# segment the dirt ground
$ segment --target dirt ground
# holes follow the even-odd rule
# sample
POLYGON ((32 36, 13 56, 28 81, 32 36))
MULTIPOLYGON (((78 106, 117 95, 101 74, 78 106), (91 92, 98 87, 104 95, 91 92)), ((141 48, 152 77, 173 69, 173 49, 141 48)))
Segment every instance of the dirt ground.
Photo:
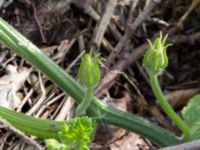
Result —
MULTIPOLYGON (((95 95, 101 100, 122 110, 139 115, 179 135, 180 131, 177 128, 163 112, 156 100, 151 90, 147 73, 146 73, 142 64, 142 58, 148 47, 147 39, 153 40, 158 35, 161 30, 163 34, 168 34, 168 42, 173 44, 168 50, 169 64, 166 70, 163 71, 159 79, 160 84, 168 100, 177 113, 185 106, 190 98, 200 92, 200 8, 200 0, 101 0, 11 0, 0 0, 1 16, 35 44, 48 56, 75 78, 77 78, 77 71, 82 55, 91 49, 96 53, 100 53, 102 58, 101 66, 102 72, 102 77, 100 82, 95 91, 95 95)), ((58 120, 71 119, 74 115, 74 109, 76 105, 70 97, 56 86, 46 77, 28 63, 11 51, 4 45, 0 43, 0 97, 6 100, 0 103, 1 106, 5 106, 17 111, 40 118, 58 120), (9 97, 4 97, 10 92, 14 94, 9 97)), ((91 150, 145 150, 158 149, 159 146, 145 138, 137 134, 120 129, 115 127, 102 124, 97 131, 94 141, 90 146, 91 150)), ((11 131, 0 129, 0 149, 4 150, 20 150, 37 149, 28 142, 23 140, 11 131)), ((44 146, 43 140, 31 137, 38 144, 44 146)))

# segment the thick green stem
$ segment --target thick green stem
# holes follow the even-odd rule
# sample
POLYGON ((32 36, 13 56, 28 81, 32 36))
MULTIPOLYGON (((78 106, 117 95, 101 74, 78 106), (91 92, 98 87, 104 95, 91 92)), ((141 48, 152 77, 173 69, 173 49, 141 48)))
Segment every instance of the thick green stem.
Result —
MULTIPOLYGON (((33 65, 46 75, 52 81, 58 85, 62 89, 68 93, 76 102, 81 103, 83 96, 84 98, 85 93, 82 88, 73 78, 57 65, 40 50, 2 19, 0 17, 0 40, 2 41, 15 52, 33 65)), ((88 115, 96 117, 100 116, 103 123, 112 124, 137 133, 150 139, 159 144, 163 146, 175 145, 181 142, 177 137, 173 134, 162 128, 140 117, 123 112, 112 107, 106 105, 102 103, 93 97, 87 111, 88 115)), ((59 123, 55 122, 45 121, 47 125, 50 125, 50 127, 56 127, 56 129, 52 128, 46 128, 41 121, 34 120, 30 121, 28 116, 24 122, 18 118, 25 115, 20 114, 20 116, 16 117, 15 113, 9 110, 5 111, 1 106, 0 108, 0 116, 9 121, 13 125, 19 129, 29 134, 30 134, 45 138, 52 138, 52 133, 55 136, 59 129, 59 123), (31 132, 32 128, 34 128, 34 132, 31 132), (13 115, 9 115, 10 112, 13 115), (35 124, 32 123, 35 122, 35 124)))
POLYGON ((180 128, 184 135, 184 140, 186 141, 190 140, 191 136, 190 130, 189 129, 185 122, 180 118, 172 108, 168 102, 167 101, 164 95, 163 94, 158 82, 157 75, 150 75, 151 86, 154 93, 157 99, 158 100, 159 100, 161 106, 165 112, 179 128, 180 128))
POLYGON ((88 107, 91 101, 91 99, 93 95, 93 89, 94 88, 91 87, 87 88, 86 93, 84 97, 82 102, 81 102, 76 110, 76 116, 80 116, 80 115, 84 114, 84 113, 88 107))
POLYGON ((0 106, 0 117, 4 118, 6 120, 16 128, 28 134, 33 135, 38 137, 47 138, 53 138, 58 139, 58 133, 60 130, 60 129, 63 124, 63 123, 67 123, 69 121, 59 121, 45 120, 39 119, 19 113, 10 110, 0 106))

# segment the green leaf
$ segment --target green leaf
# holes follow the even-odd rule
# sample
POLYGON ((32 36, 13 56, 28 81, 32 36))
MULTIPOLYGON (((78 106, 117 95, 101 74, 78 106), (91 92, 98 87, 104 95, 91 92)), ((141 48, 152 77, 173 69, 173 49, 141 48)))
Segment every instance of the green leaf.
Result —
POLYGON ((182 113, 184 120, 190 129, 192 135, 192 139, 200 139, 200 116, 199 118, 200 110, 200 94, 195 96, 191 99, 190 100, 188 104, 182 111, 182 113))
POLYGON ((75 145, 74 150, 89 150, 88 146, 86 145, 88 144, 82 144, 80 145, 75 145))
POLYGON ((74 121, 68 124, 64 124, 59 133, 59 137, 62 142, 63 143, 70 146, 71 148, 79 146, 77 147, 80 147, 75 149, 79 150, 87 150, 87 144, 91 142, 91 139, 90 139, 93 129, 93 122, 91 118, 87 117, 78 117, 80 118, 75 118, 74 121))
POLYGON ((65 145, 54 139, 47 139, 49 140, 45 140, 46 146, 48 150, 70 150, 70 148, 65 145))
POLYGON ((80 148, 80 150, 89 150, 88 146, 86 144, 82 144, 80 148))

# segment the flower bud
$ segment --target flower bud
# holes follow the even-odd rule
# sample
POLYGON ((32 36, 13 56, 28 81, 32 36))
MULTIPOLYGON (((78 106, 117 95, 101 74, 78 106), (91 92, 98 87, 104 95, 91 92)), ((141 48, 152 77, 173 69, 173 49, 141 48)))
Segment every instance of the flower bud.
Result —
POLYGON ((158 74, 167 67, 168 63, 168 58, 166 52, 167 47, 171 45, 172 44, 165 44, 167 38, 167 34, 162 40, 162 34, 160 31, 160 36, 156 39, 154 43, 152 44, 150 40, 147 40, 149 44, 149 48, 144 57, 143 62, 144 66, 148 72, 149 73, 154 74, 158 74))
POLYGON ((94 57, 93 58, 91 53, 86 53, 88 54, 85 54, 81 61, 81 64, 78 71, 78 75, 80 79, 83 83, 84 84, 89 88, 89 87, 92 88, 90 87, 95 87, 99 80, 100 80, 100 76, 99 59, 99 55, 97 55, 94 57))

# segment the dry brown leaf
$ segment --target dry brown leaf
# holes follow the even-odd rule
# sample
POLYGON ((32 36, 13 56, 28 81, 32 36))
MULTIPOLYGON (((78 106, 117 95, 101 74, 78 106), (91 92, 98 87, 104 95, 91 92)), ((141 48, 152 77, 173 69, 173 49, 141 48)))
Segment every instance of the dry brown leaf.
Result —
POLYGON ((146 142, 138 135, 134 133, 129 133, 129 134, 124 136, 120 139, 110 145, 110 149, 113 150, 140 150, 141 148, 141 146, 143 150, 149 150, 150 148, 146 142))
MULTIPOLYGON (((182 108, 182 107, 186 105, 190 98, 199 93, 200 92, 200 88, 194 88, 190 89, 186 89, 178 90, 172 92, 168 92, 165 96, 166 96, 166 98, 170 104, 171 104, 174 109, 182 108)), ((160 105, 157 102, 158 106, 160 105)))
POLYGON ((153 117, 154 119, 155 117, 156 122, 160 122, 158 123, 160 124, 166 128, 174 132, 178 131, 176 130, 178 129, 173 126, 172 125, 170 121, 158 108, 159 107, 153 106, 151 106, 149 110, 149 111, 153 117))
POLYGON ((23 85, 25 81, 28 77, 30 74, 30 69, 24 68, 22 68, 18 73, 16 66, 8 65, 6 69, 7 70, 7 74, 0 78, 0 106, 6 107, 7 108, 14 109, 18 107, 20 103, 21 102, 19 97, 17 96, 17 92, 23 85))

